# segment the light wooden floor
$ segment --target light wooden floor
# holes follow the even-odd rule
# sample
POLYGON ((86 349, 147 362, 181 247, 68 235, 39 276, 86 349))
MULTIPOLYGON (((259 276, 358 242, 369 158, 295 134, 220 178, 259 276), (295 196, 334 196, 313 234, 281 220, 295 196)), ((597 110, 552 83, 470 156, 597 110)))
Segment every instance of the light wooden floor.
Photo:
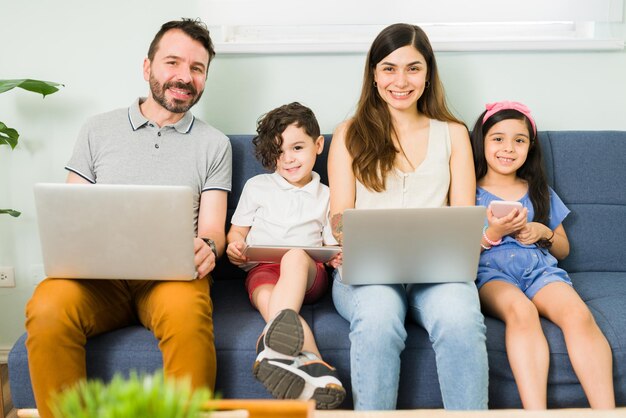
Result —
POLYGON ((0 385, 1 389, 0 406, 0 412, 3 418, 16 418, 17 416, 16 412, 13 408, 13 405, 11 399, 8 380, 8 368, 6 364, 0 364, 0 385))

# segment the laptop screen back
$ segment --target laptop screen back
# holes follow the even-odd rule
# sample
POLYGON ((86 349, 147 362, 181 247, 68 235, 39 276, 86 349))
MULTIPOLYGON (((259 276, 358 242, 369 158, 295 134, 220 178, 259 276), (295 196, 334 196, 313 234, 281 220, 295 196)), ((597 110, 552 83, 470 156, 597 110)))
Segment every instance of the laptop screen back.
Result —
POLYGON ((43 183, 36 184, 34 189, 44 267, 47 276, 58 278, 150 280, 192 280, 195 276, 193 239, 195 235, 192 202, 192 191, 189 187, 173 186, 59 184, 43 183))
POLYGON ((341 274, 342 282, 348 284, 432 283, 445 282, 470 282, 475 280, 480 252, 480 245, 485 216, 485 207, 453 207, 401 209, 354 209, 346 210, 343 215, 343 264, 341 274))

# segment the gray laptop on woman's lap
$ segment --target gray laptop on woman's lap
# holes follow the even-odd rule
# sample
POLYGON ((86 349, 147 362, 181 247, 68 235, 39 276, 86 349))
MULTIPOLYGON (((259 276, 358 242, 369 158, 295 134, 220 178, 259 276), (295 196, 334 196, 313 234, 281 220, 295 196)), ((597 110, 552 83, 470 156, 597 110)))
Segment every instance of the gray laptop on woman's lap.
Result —
POLYGON ((343 263, 341 275, 342 283, 358 285, 365 284, 420 283, 470 282, 475 280, 480 255, 482 230, 484 224, 486 209, 480 206, 466 207, 419 208, 409 209, 350 209, 343 212, 343 263))

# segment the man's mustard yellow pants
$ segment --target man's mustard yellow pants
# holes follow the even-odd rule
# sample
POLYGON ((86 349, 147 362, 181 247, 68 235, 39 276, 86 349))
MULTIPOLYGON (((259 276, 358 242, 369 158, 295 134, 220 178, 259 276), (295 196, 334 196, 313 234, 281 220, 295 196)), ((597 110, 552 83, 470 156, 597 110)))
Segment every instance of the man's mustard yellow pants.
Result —
POLYGON ((162 355, 165 375, 169 377, 189 377, 194 388, 203 386, 213 390, 215 382, 216 364, 209 279, 208 277, 187 282, 169 281, 77 280, 57 279, 49 278, 40 283, 26 307, 26 328, 28 335, 26 342, 31 380, 39 413, 42 418, 52 418, 50 406, 51 395, 73 385, 86 377, 86 361, 85 346, 87 338, 133 324, 140 323, 153 332, 158 341, 162 355))

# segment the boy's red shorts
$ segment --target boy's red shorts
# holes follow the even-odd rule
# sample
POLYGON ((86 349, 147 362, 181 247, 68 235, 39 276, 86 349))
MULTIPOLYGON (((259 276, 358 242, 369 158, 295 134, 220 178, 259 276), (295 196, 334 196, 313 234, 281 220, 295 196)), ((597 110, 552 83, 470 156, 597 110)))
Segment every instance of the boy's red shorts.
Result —
MULTIPOLYGON (((276 284, 280 276, 280 263, 263 263, 258 265, 249 271, 246 279, 245 284, 250 300, 252 301, 252 294, 257 287, 267 284, 276 284)), ((318 300, 326 293, 328 286, 328 276, 325 267, 323 263, 316 263, 317 267, 317 272, 312 286, 306 292, 304 298, 304 303, 309 304, 318 300)))

